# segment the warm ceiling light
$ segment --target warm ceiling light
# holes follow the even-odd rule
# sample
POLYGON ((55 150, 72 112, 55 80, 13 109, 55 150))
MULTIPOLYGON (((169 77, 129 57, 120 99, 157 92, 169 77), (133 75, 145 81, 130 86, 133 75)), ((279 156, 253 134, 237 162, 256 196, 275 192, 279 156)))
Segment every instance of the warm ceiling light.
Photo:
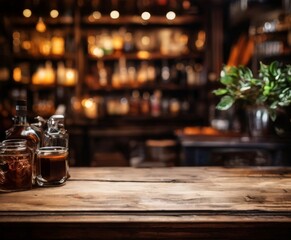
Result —
POLYGON ((171 11, 170 11, 166 14, 166 18, 169 20, 174 20, 176 16, 175 12, 171 11))
POLYGON ((30 9, 24 9, 23 12, 23 16, 27 18, 31 17, 32 13, 30 9))
POLYGON ((45 32, 46 30, 46 26, 41 17, 40 17, 38 21, 36 26, 36 30, 39 32, 45 32))
POLYGON ((57 18, 59 16, 59 12, 55 9, 54 9, 50 11, 50 16, 53 18, 57 18))
POLYGON ((117 10, 113 10, 112 12, 111 10, 110 17, 113 19, 118 19, 120 15, 118 11, 117 10))
POLYGON ((144 12, 141 14, 141 18, 144 20, 149 20, 151 16, 152 15, 148 12, 144 12))

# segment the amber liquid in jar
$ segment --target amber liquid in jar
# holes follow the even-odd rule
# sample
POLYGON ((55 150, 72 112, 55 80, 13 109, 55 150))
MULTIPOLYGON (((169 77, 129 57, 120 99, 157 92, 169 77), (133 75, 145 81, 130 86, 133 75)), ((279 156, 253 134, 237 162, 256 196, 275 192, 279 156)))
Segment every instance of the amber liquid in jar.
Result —
POLYGON ((37 183, 39 186, 43 186, 58 185, 65 183, 68 177, 67 174, 67 164, 68 152, 66 148, 62 147, 42 147, 44 148, 40 148, 37 152, 37 161, 38 165, 37 178, 37 183))
POLYGON ((0 187, 1 191, 13 191, 28 190, 32 188, 32 161, 31 154, 30 150, 26 147, 26 140, 25 143, 14 144, 12 143, 6 143, 1 145, 0 156, 0 187))
POLYGON ((40 170, 42 177, 48 181, 57 181, 61 179, 65 176, 66 176, 66 155, 62 156, 42 156, 38 158, 39 166, 40 164, 40 170))

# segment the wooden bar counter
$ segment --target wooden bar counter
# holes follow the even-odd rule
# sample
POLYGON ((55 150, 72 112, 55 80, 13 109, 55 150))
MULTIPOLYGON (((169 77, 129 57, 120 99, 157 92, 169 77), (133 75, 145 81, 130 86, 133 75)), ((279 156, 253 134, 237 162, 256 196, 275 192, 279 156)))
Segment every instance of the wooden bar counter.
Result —
POLYGON ((6 240, 13 239, 131 239, 242 239, 246 240, 255 239, 291 239, 291 168, 271 167, 226 168, 220 167, 183 167, 161 168, 118 168, 70 168, 71 178, 61 187, 37 188, 28 191, 5 193, 0 193, 0 239, 6 240))

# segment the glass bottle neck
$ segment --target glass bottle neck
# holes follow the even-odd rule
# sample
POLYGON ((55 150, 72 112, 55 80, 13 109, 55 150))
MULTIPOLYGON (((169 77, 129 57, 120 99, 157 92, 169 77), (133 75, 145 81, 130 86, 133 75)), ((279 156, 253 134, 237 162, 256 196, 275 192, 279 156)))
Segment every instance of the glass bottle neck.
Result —
POLYGON ((25 116, 15 116, 14 120, 14 124, 17 125, 26 125, 27 123, 27 117, 25 116))

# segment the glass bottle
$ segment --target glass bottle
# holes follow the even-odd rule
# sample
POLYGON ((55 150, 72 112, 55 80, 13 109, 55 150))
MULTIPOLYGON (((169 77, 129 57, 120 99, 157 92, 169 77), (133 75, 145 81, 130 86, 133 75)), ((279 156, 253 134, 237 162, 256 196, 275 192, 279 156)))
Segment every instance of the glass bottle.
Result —
POLYGON ((62 115, 53 115, 48 119, 47 124, 47 130, 45 130, 44 135, 43 146, 47 147, 48 146, 58 146, 68 148, 68 143, 69 137, 67 132, 65 128, 64 127, 64 116, 62 115))
POLYGON ((150 112, 150 96, 149 92, 144 92, 142 96, 141 102, 140 105, 140 109, 142 114, 144 115, 148 115, 150 112))
MULTIPOLYGON (((47 124, 47 130, 44 131, 43 148, 39 149, 42 150, 51 147, 57 148, 61 148, 64 149, 60 152, 65 153, 65 157, 60 159, 64 159, 66 164, 66 169, 67 177, 62 180, 66 181, 66 179, 70 177, 69 170, 68 156, 69 150, 69 135, 67 131, 64 126, 64 116, 62 115, 53 115, 48 119, 47 124)), ((43 166, 43 164, 38 160, 38 165, 43 168, 41 169, 37 169, 43 171, 44 171, 43 166)), ((38 178, 37 180, 38 186, 41 182, 38 178)), ((42 152, 41 150, 39 153, 42 152)))
POLYGON ((43 146, 44 132, 47 127, 47 122, 43 117, 39 116, 35 117, 34 119, 38 121, 30 124, 31 126, 35 131, 39 137, 40 140, 39 147, 42 147, 43 146))
POLYGON ((170 69, 168 64, 167 61, 163 61, 161 72, 161 78, 163 83, 168 83, 170 80, 170 69))
POLYGON ((140 111, 140 94, 138 90, 134 90, 132 93, 132 95, 130 99, 130 114, 133 115, 139 115, 140 111))
POLYGON ((161 114, 161 106, 162 96, 162 92, 159 90, 155 90, 151 97, 150 96, 151 108, 151 115, 155 117, 160 116, 161 114))
POLYGON ((107 71, 104 65, 104 62, 102 60, 98 60, 97 63, 98 76, 99 80, 99 85, 102 87, 106 87, 108 84, 108 76, 107 71))
POLYGON ((6 133, 6 139, 25 139, 27 140, 27 144, 30 150, 33 151, 32 162, 32 182, 34 185, 35 181, 36 168, 35 157, 36 151, 39 147, 40 141, 38 134, 36 132, 27 121, 27 101, 21 99, 16 101, 16 114, 14 118, 14 123, 12 127, 7 130, 6 129, 5 135, 6 133))

